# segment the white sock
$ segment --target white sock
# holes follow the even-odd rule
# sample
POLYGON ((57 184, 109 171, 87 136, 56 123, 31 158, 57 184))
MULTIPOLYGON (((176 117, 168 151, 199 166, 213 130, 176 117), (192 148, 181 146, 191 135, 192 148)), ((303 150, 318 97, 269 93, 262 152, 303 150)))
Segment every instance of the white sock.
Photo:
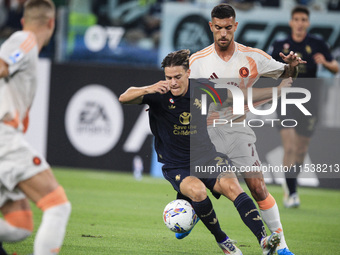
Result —
POLYGON ((259 210, 261 211, 261 215, 263 220, 271 232, 277 232, 280 234, 281 240, 279 245, 277 249, 279 249, 288 248, 288 247, 285 240, 282 225, 280 220, 280 216, 277 204, 275 203, 273 207, 269 209, 265 210, 259 210))
POLYGON ((29 230, 28 230, 21 228, 16 227, 9 224, 9 223, 2 219, 0 219, 0 241, 9 242, 15 242, 20 241, 25 239, 32 234, 31 233, 29 230))
POLYGON ((62 245, 64 238, 66 230, 67 223, 71 212, 71 205, 68 201, 67 203, 52 207, 44 211, 41 224, 39 228, 35 239, 34 246, 34 255, 51 255, 58 254, 62 245))

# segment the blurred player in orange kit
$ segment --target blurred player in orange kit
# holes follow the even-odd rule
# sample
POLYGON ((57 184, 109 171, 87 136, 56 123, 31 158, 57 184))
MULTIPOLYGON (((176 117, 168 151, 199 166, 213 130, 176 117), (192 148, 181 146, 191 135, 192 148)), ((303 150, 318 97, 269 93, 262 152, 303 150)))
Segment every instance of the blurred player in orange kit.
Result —
MULTIPOLYGON (((234 34, 237 30, 237 26, 235 10, 229 4, 219 4, 213 8, 209 24, 214 38, 214 43, 204 49, 193 54, 190 59, 191 78, 210 78, 211 80, 222 79, 227 82, 229 78, 238 88, 245 89, 251 87, 262 76, 276 78, 281 78, 296 77, 298 71, 296 67, 304 61, 292 52, 281 57, 288 64, 283 64, 275 60, 270 56, 261 50, 244 46, 234 41, 234 34)), ((252 129, 246 125, 232 125, 231 127, 230 123, 216 127, 209 126, 208 129, 210 137, 218 152, 228 155, 234 166, 240 169, 245 166, 251 167, 255 170, 249 173, 245 172, 241 173, 252 195, 256 201, 261 211, 261 215, 264 221, 272 233, 279 233, 281 237, 281 241, 277 249, 278 255, 292 255, 288 248, 284 236, 278 208, 275 199, 268 191, 266 187, 261 169, 261 163, 255 148, 256 136, 252 129)), ((245 115, 243 116, 231 116, 235 123, 245 121, 245 115)), ((273 254, 267 253, 264 248, 263 254, 273 254)), ((210 111, 210 116, 215 112, 210 111)))
MULTIPOLYGON (((286 173, 286 183, 284 183, 285 190, 284 203, 285 207, 290 208, 299 207, 300 201, 297 191, 297 178, 302 166, 309 147, 310 139, 314 132, 318 120, 319 98, 319 94, 320 84, 316 82, 307 81, 302 82, 298 80, 294 85, 308 89, 311 93, 311 100, 305 105, 312 115, 307 117, 294 109, 287 108, 287 115, 283 116, 280 113, 281 107, 278 107, 277 112, 280 119, 287 118, 297 120, 298 124, 294 127, 290 128, 280 128, 280 134, 284 150, 283 165, 291 168, 291 171, 286 173)), ((298 53, 307 63, 300 66, 298 78, 317 78, 317 65, 321 64, 328 70, 333 73, 337 73, 339 70, 338 62, 333 58, 326 43, 321 39, 315 36, 308 34, 307 31, 310 25, 309 18, 309 10, 304 6, 297 6, 292 10, 289 24, 291 28, 291 35, 287 38, 283 40, 275 41, 271 49, 271 53, 274 59, 280 61, 282 54, 292 50, 298 53)))
MULTIPOLYGON (((45 159, 26 142, 23 134, 28 126, 28 115, 37 87, 37 73, 38 55, 43 46, 47 45, 53 33, 55 25, 55 6, 51 0, 28 0, 24 7, 24 14, 22 20, 23 30, 15 33, 2 44, 0 50, 0 210, 3 216, 0 220, 0 242, 13 242, 22 240, 28 237, 33 231, 33 219, 28 199, 35 203, 43 212, 43 217, 34 242, 34 255, 41 255, 58 254, 63 242, 71 209, 71 205, 63 189, 58 183, 45 159)), ((3 254, 7 254, 1 247, 3 254)))

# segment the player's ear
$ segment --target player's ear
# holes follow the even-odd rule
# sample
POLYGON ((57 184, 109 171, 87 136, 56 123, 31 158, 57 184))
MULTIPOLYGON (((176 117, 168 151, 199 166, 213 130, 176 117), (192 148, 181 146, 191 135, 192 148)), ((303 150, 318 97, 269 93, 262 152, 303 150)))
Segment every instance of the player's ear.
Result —
POLYGON ((236 31, 238 26, 238 22, 235 22, 235 26, 234 33, 236 31))
POLYGON ((209 21, 209 26, 211 31, 213 32, 213 25, 211 21, 209 21))
POLYGON ((187 72, 188 78, 190 76, 191 70, 192 69, 188 69, 187 72))
POLYGON ((289 22, 289 25, 291 29, 292 27, 292 18, 289 22))
POLYGON ((21 17, 20 22, 22 26, 23 28, 24 26, 25 21, 23 17, 22 19, 21 17))
POLYGON ((54 18, 50 18, 48 21, 47 26, 48 24, 48 28, 53 30, 55 26, 55 22, 54 18))

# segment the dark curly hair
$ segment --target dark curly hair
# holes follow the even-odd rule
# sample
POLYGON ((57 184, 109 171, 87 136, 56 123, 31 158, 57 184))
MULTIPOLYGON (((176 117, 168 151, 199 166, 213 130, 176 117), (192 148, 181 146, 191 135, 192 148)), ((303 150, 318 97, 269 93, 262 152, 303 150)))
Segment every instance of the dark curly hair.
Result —
POLYGON ((186 70, 190 69, 189 68, 189 59, 190 51, 187 49, 183 49, 185 50, 181 50, 169 53, 163 60, 161 66, 164 70, 165 67, 177 66, 181 66, 186 70))

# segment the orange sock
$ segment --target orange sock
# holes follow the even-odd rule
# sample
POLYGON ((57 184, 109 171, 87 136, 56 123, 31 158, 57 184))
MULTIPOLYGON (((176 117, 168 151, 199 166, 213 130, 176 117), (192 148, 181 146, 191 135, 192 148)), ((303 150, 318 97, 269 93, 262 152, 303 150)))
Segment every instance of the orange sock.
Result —
POLYGON ((63 187, 60 186, 53 191, 42 198, 37 202, 37 207, 44 211, 54 206, 56 206, 68 202, 68 200, 64 190, 63 187))
POLYGON ((5 215, 4 214, 4 219, 12 226, 20 228, 25 229, 31 232, 33 231, 33 222, 32 211, 30 210, 24 210, 20 211, 17 211, 11 212, 5 215))
POLYGON ((260 210, 267 210, 271 208, 275 205, 276 201, 275 200, 271 194, 269 194, 266 199, 261 201, 257 201, 257 203, 259 206, 260 210))

